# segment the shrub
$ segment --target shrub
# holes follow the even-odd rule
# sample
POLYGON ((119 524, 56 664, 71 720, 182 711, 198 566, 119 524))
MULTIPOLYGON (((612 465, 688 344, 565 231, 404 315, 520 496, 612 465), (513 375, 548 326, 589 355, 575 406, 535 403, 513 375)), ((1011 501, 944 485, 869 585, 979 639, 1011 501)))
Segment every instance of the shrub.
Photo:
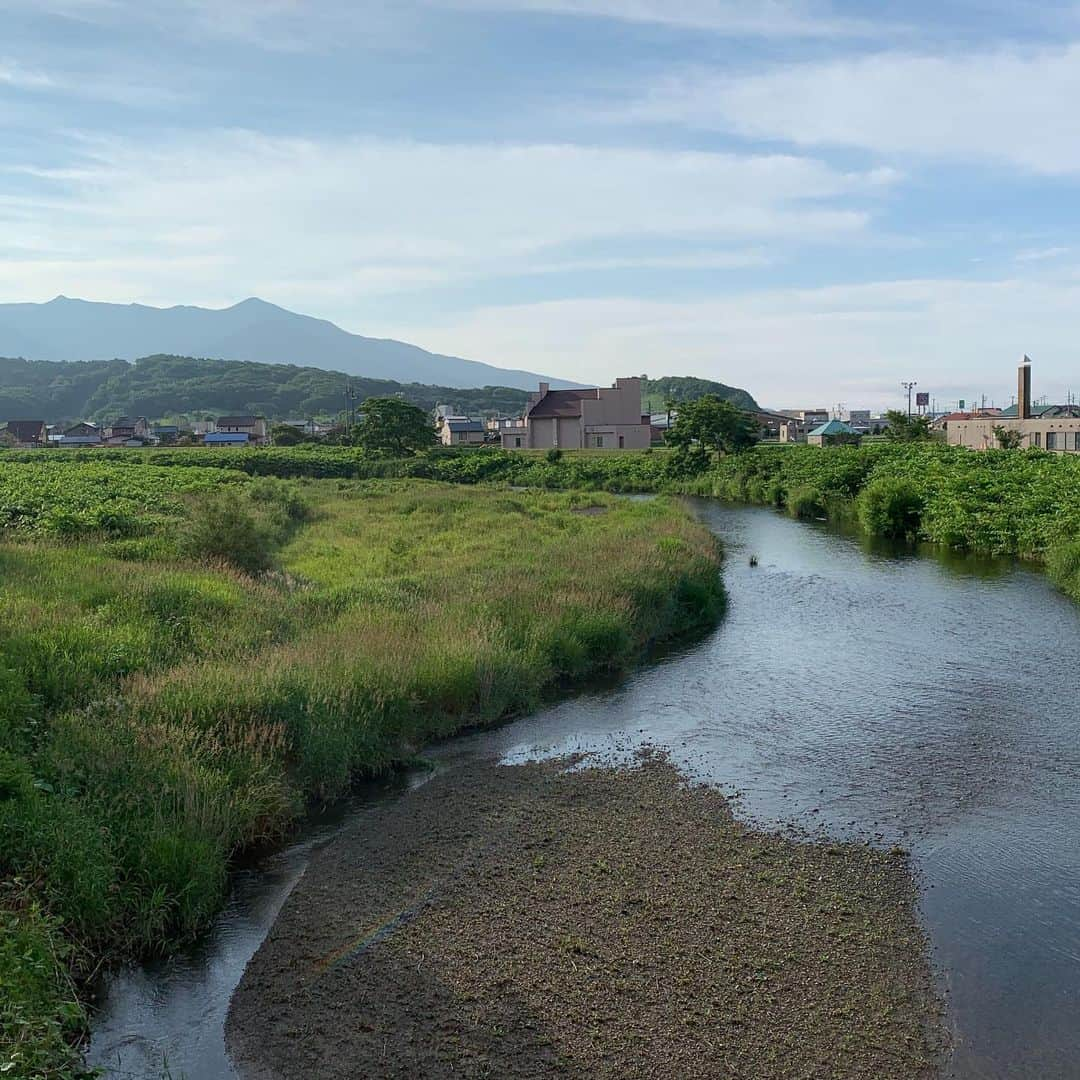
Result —
POLYGON ((1080 601, 1080 538, 1060 542, 1051 546, 1047 552, 1046 558, 1047 570, 1051 578, 1058 587, 1074 599, 1080 601))
POLYGON ((788 493, 786 502, 788 514, 793 517, 801 519, 813 519, 823 517, 825 509, 821 493, 817 488, 809 485, 802 485, 793 489, 788 493))
POLYGON ((558 448, 550 448, 545 455, 546 462, 550 464, 558 464, 562 459, 562 450, 558 448))
POLYGON ((255 574, 265 572, 273 567, 276 538, 267 526, 233 494, 224 494, 205 500, 195 511, 187 523, 180 541, 181 550, 190 557, 227 563, 245 572, 255 574))
POLYGON ((913 537, 918 534, 924 502, 922 497, 910 481, 897 477, 881 477, 870 482, 859 495, 857 503, 859 521, 865 531, 872 535, 893 538, 913 537))

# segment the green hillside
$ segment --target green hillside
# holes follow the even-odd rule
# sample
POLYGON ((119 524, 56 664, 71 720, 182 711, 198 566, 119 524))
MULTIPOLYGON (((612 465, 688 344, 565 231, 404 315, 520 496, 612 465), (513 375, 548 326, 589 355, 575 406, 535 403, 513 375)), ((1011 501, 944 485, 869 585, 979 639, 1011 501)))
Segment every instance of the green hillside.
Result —
POLYGON ((648 379, 643 384, 643 410, 652 413, 664 412, 668 407, 668 402, 677 403, 696 399, 707 394, 714 394, 724 400, 728 400, 742 409, 757 410, 759 406, 748 391, 718 382, 694 377, 665 377, 657 379, 648 379))
POLYGON ((360 399, 400 394, 407 400, 428 410, 442 403, 461 413, 519 414, 527 398, 527 391, 494 386, 471 390, 348 376, 318 368, 157 355, 129 363, 122 360, 64 363, 0 358, 0 425, 10 419, 45 419, 53 423, 83 419, 106 421, 124 413, 162 420, 181 414, 257 413, 273 419, 336 414, 345 407, 344 389, 351 383, 360 399))

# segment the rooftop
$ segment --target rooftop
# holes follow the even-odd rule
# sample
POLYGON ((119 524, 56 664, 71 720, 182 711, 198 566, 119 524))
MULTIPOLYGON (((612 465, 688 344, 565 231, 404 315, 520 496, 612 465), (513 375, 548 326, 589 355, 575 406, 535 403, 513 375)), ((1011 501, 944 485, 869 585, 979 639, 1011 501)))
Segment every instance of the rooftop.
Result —
POLYGON ((528 413, 529 418, 549 418, 553 417, 566 418, 580 417, 582 412, 581 405, 582 399, 597 399, 600 393, 595 387, 585 389, 561 390, 548 391, 544 396, 528 413))
POLYGON ((818 426, 809 432, 807 436, 841 435, 839 434, 856 434, 847 423, 834 419, 818 426))

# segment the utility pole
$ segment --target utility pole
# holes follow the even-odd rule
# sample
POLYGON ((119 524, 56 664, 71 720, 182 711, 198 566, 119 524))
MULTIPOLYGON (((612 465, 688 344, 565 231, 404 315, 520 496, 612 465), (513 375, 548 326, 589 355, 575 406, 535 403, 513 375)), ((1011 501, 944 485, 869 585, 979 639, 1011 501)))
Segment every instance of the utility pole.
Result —
POLYGON ((351 430, 355 425, 355 403, 359 396, 357 391, 351 382, 347 384, 344 394, 346 401, 345 426, 347 438, 351 430))
POLYGON ((913 388, 917 386, 917 381, 902 381, 901 386, 907 391, 907 416, 910 418, 912 414, 911 403, 913 388))

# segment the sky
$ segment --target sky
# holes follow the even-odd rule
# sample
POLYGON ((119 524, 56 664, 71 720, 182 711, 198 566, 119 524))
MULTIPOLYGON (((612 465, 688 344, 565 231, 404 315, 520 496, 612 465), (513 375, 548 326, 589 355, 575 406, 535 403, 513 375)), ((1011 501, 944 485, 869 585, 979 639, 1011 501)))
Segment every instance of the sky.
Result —
POLYGON ((867 3, 777 0, 0 0, 0 301, 44 301, 60 294, 104 301, 227 306, 252 294, 369 336, 396 337, 439 352, 601 384, 621 375, 696 375, 742 386, 773 407, 883 408, 902 402, 901 380, 915 380, 942 409, 962 398, 1010 403, 1020 356, 1031 355, 1035 398, 1060 401, 1080 386, 1080 4, 1006 0, 946 0, 867 3))

